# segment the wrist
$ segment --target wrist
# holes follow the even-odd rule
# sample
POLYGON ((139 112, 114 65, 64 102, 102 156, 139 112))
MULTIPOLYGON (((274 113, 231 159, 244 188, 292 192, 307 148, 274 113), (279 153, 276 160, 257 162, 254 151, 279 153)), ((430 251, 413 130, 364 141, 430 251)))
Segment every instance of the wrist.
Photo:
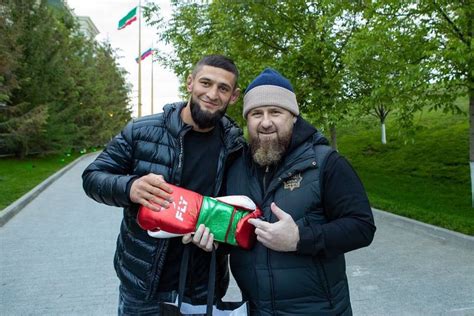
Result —
POLYGON ((132 203, 136 203, 132 198, 132 186, 135 181, 139 179, 139 177, 138 176, 135 176, 131 177, 126 186, 126 196, 128 196, 128 198, 132 203))
POLYGON ((299 229, 297 225, 295 223, 295 241, 292 248, 293 248, 292 251, 297 251, 300 243, 300 238, 299 229))

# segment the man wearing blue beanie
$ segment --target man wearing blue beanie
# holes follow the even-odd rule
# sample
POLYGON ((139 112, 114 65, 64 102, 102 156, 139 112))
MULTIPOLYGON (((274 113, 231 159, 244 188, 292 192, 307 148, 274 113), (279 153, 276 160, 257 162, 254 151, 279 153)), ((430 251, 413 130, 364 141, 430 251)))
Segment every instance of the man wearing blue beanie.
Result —
MULTIPOLYGON (((256 77, 245 90, 243 114, 247 121, 249 144, 229 167, 224 185, 226 195, 245 195, 251 198, 264 214, 263 219, 250 219, 249 223, 254 224, 258 242, 250 251, 234 247, 230 250, 230 264, 233 276, 242 292, 243 299, 249 301, 250 315, 352 315, 344 253, 368 246, 372 242, 376 228, 367 195, 359 178, 347 160, 330 147, 326 138, 299 115, 299 108, 291 82, 275 70, 268 68, 256 77)), ((213 242, 213 237, 202 227, 196 231, 193 242, 205 250, 205 245, 213 242)))
POLYGON ((366 193, 360 180, 348 161, 329 147, 326 138, 300 116, 296 96, 290 82, 275 70, 267 68, 254 79, 246 89, 244 97, 243 115, 248 122, 249 145, 227 171, 226 195, 248 195, 264 212, 264 219, 253 219, 249 221, 256 227, 257 243, 252 250, 232 248, 230 258, 232 272, 242 292, 242 297, 250 302, 251 315, 352 315, 344 257, 345 253, 368 245, 372 242, 375 231, 374 219, 366 193))

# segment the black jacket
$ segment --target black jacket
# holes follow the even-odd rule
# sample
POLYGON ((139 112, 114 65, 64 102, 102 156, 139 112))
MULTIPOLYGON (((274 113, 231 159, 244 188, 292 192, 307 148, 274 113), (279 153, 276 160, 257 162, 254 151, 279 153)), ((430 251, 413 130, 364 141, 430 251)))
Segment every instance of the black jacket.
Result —
POLYGON ((250 252, 232 247, 230 260, 232 272, 244 296, 251 304, 252 315, 328 315, 351 314, 349 292, 345 269, 344 253, 370 244, 373 238, 375 228, 371 210, 367 197, 358 177, 345 159, 327 146, 327 140, 315 129, 299 117, 295 125, 289 150, 281 163, 272 169, 266 172, 254 164, 248 150, 230 167, 226 183, 227 194, 244 194, 252 198, 264 213, 265 220, 272 222, 278 221, 270 210, 270 202, 275 202, 279 207, 292 216, 299 228, 300 240, 296 252, 279 252, 268 249, 258 242, 250 252), (327 149, 327 159, 323 160, 317 156, 322 149, 327 149))
MULTIPOLYGON (((184 124, 180 116, 181 111, 187 103, 166 104, 163 113, 144 117, 132 121, 109 143, 107 147, 83 173, 83 186, 85 191, 90 197, 99 202, 124 208, 122 221, 117 243, 114 265, 122 286, 129 292, 142 299, 154 299, 164 264, 169 243, 167 239, 156 239, 148 236, 147 232, 140 228, 136 221, 138 206, 130 201, 130 188, 133 181, 139 177, 152 173, 163 175, 166 181, 172 184, 180 185, 183 163, 183 138, 186 132, 191 130, 191 126, 184 124)), ((223 179, 223 175, 227 159, 231 153, 238 151, 242 146, 243 140, 241 130, 225 116, 221 121, 222 140, 224 145, 219 155, 215 194, 219 192, 223 179)), ((222 256, 220 271, 222 283, 218 287, 221 293, 225 293, 226 281, 226 260, 222 256)), ((207 293, 195 293, 196 296, 201 297, 207 293)))

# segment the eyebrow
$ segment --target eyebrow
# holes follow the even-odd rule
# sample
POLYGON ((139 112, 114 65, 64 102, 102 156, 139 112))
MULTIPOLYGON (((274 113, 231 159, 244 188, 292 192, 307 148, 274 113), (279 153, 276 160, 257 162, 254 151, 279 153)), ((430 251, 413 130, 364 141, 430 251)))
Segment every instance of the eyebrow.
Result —
POLYGON ((197 79, 200 81, 206 81, 210 82, 217 83, 217 85, 222 86, 224 86, 231 90, 232 90, 232 86, 224 82, 217 82, 214 80, 213 80, 210 78, 204 76, 197 79))

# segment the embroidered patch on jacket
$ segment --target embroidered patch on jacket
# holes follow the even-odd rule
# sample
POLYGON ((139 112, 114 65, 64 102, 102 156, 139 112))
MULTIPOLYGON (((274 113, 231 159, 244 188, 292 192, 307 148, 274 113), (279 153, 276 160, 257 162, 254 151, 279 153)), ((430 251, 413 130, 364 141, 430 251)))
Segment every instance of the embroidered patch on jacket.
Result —
POLYGON ((291 191, 293 191, 295 189, 300 187, 301 181, 303 179, 301 175, 302 174, 296 174, 288 180, 284 182, 284 189, 288 189, 291 191))

